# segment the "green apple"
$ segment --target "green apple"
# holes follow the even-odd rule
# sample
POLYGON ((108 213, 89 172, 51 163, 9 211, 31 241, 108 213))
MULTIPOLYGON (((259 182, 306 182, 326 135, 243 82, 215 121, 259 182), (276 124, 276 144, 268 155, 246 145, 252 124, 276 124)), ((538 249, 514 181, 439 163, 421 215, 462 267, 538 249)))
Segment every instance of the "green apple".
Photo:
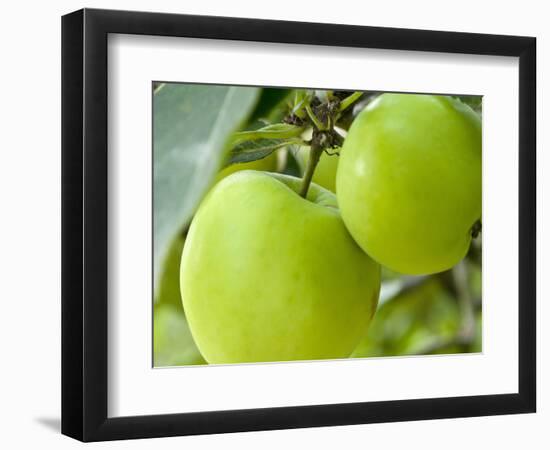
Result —
POLYGON ((340 216, 334 194, 314 184, 310 186, 307 199, 298 196, 301 179, 288 176, 255 171, 240 171, 219 182, 203 201, 192 222, 182 255, 180 271, 180 285, 183 305, 193 337, 204 358, 211 364, 343 358, 348 357, 366 332, 376 308, 380 284, 380 267, 359 248, 348 232, 340 216))
MULTIPOLYGON (((331 155, 323 152, 317 165, 314 173, 312 179, 313 182, 333 192, 336 192, 336 178, 339 156, 335 154, 331 155)), ((305 170, 309 157, 310 147, 300 147, 300 148, 297 154, 297 160, 303 173, 305 170)), ((331 149, 330 151, 334 152, 338 150, 331 149)))
POLYGON ((481 218, 482 197, 481 192, 481 122, 479 116, 469 107, 449 97, 428 95, 396 94, 383 94, 366 107, 353 122, 342 148, 337 174, 336 191, 343 220, 357 243, 375 260, 395 271, 410 274, 425 274, 439 272, 450 268, 463 258, 469 248, 472 225, 481 218))

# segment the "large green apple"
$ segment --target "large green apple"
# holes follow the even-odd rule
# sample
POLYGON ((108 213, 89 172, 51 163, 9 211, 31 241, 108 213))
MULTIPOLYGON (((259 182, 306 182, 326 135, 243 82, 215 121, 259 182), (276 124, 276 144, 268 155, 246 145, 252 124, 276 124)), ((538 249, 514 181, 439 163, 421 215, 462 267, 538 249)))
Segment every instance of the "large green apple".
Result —
POLYGON ((254 171, 240 171, 219 182, 203 201, 191 224, 181 259, 180 285, 183 304, 192 334, 204 358, 211 364, 339 358, 348 357, 366 332, 376 308, 380 284, 380 267, 360 249, 349 234, 340 216, 334 194, 314 184, 310 186, 307 200, 298 195, 301 180, 293 177, 254 171))
POLYGON ((352 124, 342 149, 337 174, 336 192, 343 220, 357 243, 375 260, 395 271, 411 274, 427 274, 446 270, 463 258, 469 248, 472 225, 481 218, 481 165, 481 124, 479 116, 469 107, 457 100, 443 96, 400 94, 383 94, 364 109, 352 124))

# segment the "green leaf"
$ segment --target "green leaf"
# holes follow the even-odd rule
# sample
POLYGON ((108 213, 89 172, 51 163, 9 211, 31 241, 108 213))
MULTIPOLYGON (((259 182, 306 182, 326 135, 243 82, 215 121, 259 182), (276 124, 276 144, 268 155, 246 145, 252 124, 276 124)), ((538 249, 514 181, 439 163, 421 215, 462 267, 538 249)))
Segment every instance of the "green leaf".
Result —
POLYGON ((160 272, 170 245, 174 238, 190 220, 200 201, 210 186, 228 151, 228 141, 232 133, 247 120, 257 101, 260 92, 259 88, 181 84, 166 84, 154 94, 153 105, 153 121, 154 203, 153 208, 154 220, 154 285, 156 290, 160 272))
POLYGON ((227 165, 250 162, 264 158, 268 156, 276 150, 290 145, 303 143, 300 139, 293 138, 289 139, 262 139, 249 141, 245 141, 233 148, 226 163, 227 165))
POLYGON ((237 163, 243 163, 258 160, 266 157, 276 150, 283 147, 295 144, 304 144, 300 137, 304 130, 303 128, 295 125, 283 123, 279 123, 266 126, 256 130, 245 131, 234 133, 231 139, 232 147, 226 166, 237 163))
POLYGON ((245 131, 234 133, 231 141, 234 146, 236 146, 246 141, 262 139, 282 139, 298 137, 304 132, 304 128, 295 125, 283 123, 278 123, 259 128, 261 129, 245 131))
POLYGON ((154 311, 154 327, 153 358, 155 367, 170 366, 197 365, 206 363, 195 344, 184 315, 182 311, 169 304, 160 304, 155 306, 154 311))

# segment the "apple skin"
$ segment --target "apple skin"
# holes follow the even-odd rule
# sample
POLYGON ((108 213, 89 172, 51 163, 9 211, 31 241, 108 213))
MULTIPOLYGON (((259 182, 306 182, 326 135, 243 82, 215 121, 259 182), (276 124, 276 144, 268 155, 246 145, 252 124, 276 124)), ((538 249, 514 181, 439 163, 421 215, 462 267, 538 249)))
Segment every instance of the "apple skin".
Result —
MULTIPOLYGON (((323 153, 320 158, 312 178, 312 181, 317 184, 332 192, 336 192, 336 176, 338 165, 339 155, 330 155, 323 153)), ((298 152, 297 159, 302 170, 304 173, 307 166, 307 162, 309 158, 309 147, 301 147, 298 152)), ((338 151, 333 149, 329 151, 338 151)))
POLYGON ((314 184, 310 186, 307 201, 297 194, 301 180, 290 176, 253 171, 240 171, 219 182, 210 192, 199 208, 191 225, 181 259, 180 284, 183 305, 194 339, 204 358, 212 364, 345 358, 350 355, 366 332, 377 305, 380 283, 380 267, 356 245, 342 222, 334 194, 314 184))
POLYGON ((452 98, 440 96, 403 94, 383 94, 366 107, 353 122, 342 148, 337 175, 336 192, 343 220, 357 243, 375 260, 394 271, 412 275, 435 273, 449 269, 465 256, 471 242, 471 228, 481 216, 482 197, 481 193, 482 163, 480 118, 471 108, 452 98))

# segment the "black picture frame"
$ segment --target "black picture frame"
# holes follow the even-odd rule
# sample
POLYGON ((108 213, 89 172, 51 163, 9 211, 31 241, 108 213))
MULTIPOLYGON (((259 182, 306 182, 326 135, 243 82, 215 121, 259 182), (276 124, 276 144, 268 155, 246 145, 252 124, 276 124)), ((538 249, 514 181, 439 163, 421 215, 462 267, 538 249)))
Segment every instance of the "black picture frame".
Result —
POLYGON ((83 441, 91 441, 341 425, 535 412, 536 404, 536 86, 536 38, 527 37, 308 23, 232 18, 84 9, 62 17, 62 433, 83 441), (519 292, 519 381, 518 392, 505 394, 304 406, 108 418, 107 297, 107 193, 107 38, 110 33, 353 47, 519 57, 519 292))

